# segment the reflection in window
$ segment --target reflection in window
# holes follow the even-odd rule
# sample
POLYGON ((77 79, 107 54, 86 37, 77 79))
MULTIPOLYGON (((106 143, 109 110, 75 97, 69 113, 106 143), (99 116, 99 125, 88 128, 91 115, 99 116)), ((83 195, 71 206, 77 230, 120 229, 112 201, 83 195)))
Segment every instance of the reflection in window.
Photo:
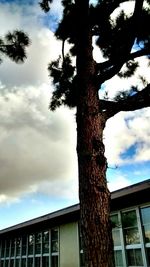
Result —
POLYGON ((35 236, 35 254, 40 254, 41 253, 41 249, 42 237, 42 233, 36 233, 35 236))
POLYGON ((51 232, 51 267, 58 267, 58 229, 52 229, 51 232))
POLYGON ((124 229, 124 233, 125 241, 126 245, 134 244, 138 244, 140 243, 140 239, 138 227, 137 222, 136 212, 134 209, 133 211, 129 211, 124 213, 122 213, 122 224, 124 229))
POLYGON ((53 253, 54 252, 58 252, 58 230, 56 229, 52 229, 51 232, 51 252, 53 253))
POLYGON ((145 241, 146 243, 150 243, 150 207, 145 207, 147 208, 142 208, 141 211, 142 220, 144 231, 145 237, 145 241))
POLYGON ((114 252, 115 260, 115 266, 118 267, 123 267, 124 266, 123 263, 122 251, 121 250, 117 250, 114 252))
POLYGON ((17 238, 16 241, 16 256, 19 256, 21 251, 21 238, 17 238))
POLYGON ((120 225, 118 217, 118 214, 113 215, 111 216, 112 230, 112 234, 113 238, 114 246, 121 246, 120 230, 120 225))
POLYGON ((28 236, 28 253, 29 255, 33 255, 33 247, 34 239, 34 235, 32 234, 28 236))
POLYGON ((141 249, 129 249, 131 250, 127 250, 127 254, 128 264, 130 266, 143 266, 143 260, 142 258, 141 249))
POLYGON ((44 231, 43 234, 43 255, 45 253, 49 253, 49 231, 44 231))

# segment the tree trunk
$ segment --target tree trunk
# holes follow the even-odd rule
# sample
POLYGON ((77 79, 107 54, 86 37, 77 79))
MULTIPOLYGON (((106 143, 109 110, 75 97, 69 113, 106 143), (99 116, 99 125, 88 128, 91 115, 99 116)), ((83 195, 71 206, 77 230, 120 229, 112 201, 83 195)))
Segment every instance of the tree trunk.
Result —
POLYGON ((103 135, 104 121, 102 115, 98 111, 98 95, 92 95, 93 89, 91 88, 92 91, 89 98, 88 106, 83 105, 77 108, 77 148, 78 156, 79 178, 79 187, 80 209, 81 230, 83 238, 83 248, 85 255, 85 267, 114 267, 113 258, 113 247, 110 220, 110 194, 107 188, 106 175, 107 162, 104 154, 103 135))
POLYGON ((79 176, 79 189, 80 209, 81 229, 83 240, 83 248, 85 256, 85 267, 114 267, 113 254, 113 246, 110 221, 110 193, 107 188, 106 174, 107 162, 104 154, 103 133, 106 121, 103 115, 99 111, 99 107, 98 86, 95 81, 95 64, 92 53, 92 39, 89 24, 88 10, 89 10, 89 0, 76 0, 78 23, 78 31, 76 47, 77 47, 77 67, 78 89, 77 116, 77 147, 79 176))

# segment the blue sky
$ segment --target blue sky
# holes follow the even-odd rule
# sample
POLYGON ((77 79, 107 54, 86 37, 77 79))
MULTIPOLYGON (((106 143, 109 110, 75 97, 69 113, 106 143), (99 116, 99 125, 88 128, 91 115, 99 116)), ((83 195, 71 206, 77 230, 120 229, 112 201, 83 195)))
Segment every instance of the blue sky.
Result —
MULTIPOLYGON (((0 175, 0 229, 4 228, 73 204, 78 203, 78 182, 76 148, 76 135, 75 112, 62 107, 53 113, 48 110, 49 102, 53 88, 47 72, 47 66, 50 61, 56 58, 61 52, 61 44, 54 38, 53 31, 56 26, 57 19, 61 17, 61 8, 59 0, 54 2, 51 15, 45 15, 40 9, 37 1, 12 1, 14 0, 4 1, 0 0, 0 31, 3 36, 8 30, 18 29, 22 29, 29 34, 32 42, 28 50, 28 57, 24 65, 18 65, 5 58, 0 67, 0 163, 1 170, 0 175), (28 2, 31 5, 24 5, 28 2)), ((109 167, 107 173, 108 185, 111 191, 124 187, 143 180, 149 179, 150 167, 150 132, 149 127, 150 109, 144 109, 131 113, 121 113, 110 119, 107 123, 104 133, 104 139, 109 167)), ((138 82, 138 76, 132 79, 120 81, 117 77, 104 84, 111 99, 120 89, 125 89, 138 82)), ((148 76, 147 64, 144 60, 140 62, 142 66, 138 73, 148 76)), ((94 56, 100 60, 101 56, 96 48, 94 48, 94 56)))

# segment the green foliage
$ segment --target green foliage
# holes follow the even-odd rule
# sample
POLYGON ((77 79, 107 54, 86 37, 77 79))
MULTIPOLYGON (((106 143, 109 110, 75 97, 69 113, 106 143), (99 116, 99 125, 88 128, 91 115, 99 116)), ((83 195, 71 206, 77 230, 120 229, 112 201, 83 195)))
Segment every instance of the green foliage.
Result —
MULTIPOLYGON (((24 32, 16 30, 17 31, 11 32, 13 33, 9 32, 5 35, 4 39, 0 39, 0 50, 1 54, 3 54, 7 56, 12 60, 17 63, 23 62, 25 60, 26 56, 26 47, 29 46, 30 42, 29 38, 24 32)), ((0 58, 1 63, 2 62, 2 58, 0 58)))
MULTIPOLYGON (((120 78, 127 78, 131 77, 135 74, 139 64, 130 55, 132 51, 145 49, 147 58, 150 58, 150 32, 149 28, 150 22, 150 8, 144 8, 133 21, 133 15, 131 14, 126 15, 124 11, 120 9, 115 19, 111 16, 116 9, 125 1, 121 0, 114 0, 110 1, 106 0, 99 0, 94 5, 89 5, 89 28, 92 35, 96 39, 96 44, 102 53, 105 60, 105 64, 99 64, 99 69, 96 75, 102 77, 102 84, 106 79, 109 79, 109 74, 105 79, 101 76, 104 75, 110 70, 116 67, 116 72, 114 74, 118 74, 120 78), (125 63, 125 70, 120 70, 125 63)), ((63 46, 66 40, 70 45, 70 50, 67 56, 62 55, 62 57, 50 64, 48 70, 55 86, 50 106, 51 110, 63 104, 73 107, 76 105, 77 93, 75 67, 73 66, 70 58, 76 55, 76 49, 78 41, 78 30, 80 26, 82 18, 79 18, 76 3, 76 1, 70 0, 62 0, 63 10, 63 15, 61 20, 59 23, 55 33, 57 39, 62 40, 63 46)), ((40 4, 43 10, 47 12, 49 10, 52 0, 43 0, 40 4)), ((130 96, 134 91, 132 87, 129 92, 123 92, 119 93, 118 99, 122 99, 130 96)), ((114 77, 111 73, 110 78, 114 77)), ((129 3, 133 1, 128 0, 129 3)), ((148 4, 150 4, 148 0, 148 4)), ((100 89, 101 83, 99 87, 100 89)))
POLYGON ((40 6, 44 12, 48 12, 50 9, 50 2, 51 4, 53 0, 41 0, 43 1, 39 3, 40 5, 40 6))

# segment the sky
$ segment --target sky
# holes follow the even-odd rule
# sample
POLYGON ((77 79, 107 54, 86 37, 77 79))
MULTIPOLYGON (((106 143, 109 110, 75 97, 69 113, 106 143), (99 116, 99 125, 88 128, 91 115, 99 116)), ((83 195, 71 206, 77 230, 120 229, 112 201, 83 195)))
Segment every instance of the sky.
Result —
MULTIPOLYGON (((51 14, 44 14, 39 7, 37 0, 30 0, 26 1, 22 0, 0 0, 0 36, 15 29, 21 29, 30 35, 31 44, 27 50, 28 57, 24 64, 17 65, 5 57, 0 67, 0 229, 6 228, 10 226, 51 212, 74 204, 78 202, 78 172, 76 150, 76 133, 75 110, 70 110, 65 107, 60 108, 54 112, 49 111, 48 107, 50 102, 50 98, 53 90, 53 86, 48 75, 47 66, 50 61, 56 59, 61 52, 61 43, 55 39, 53 32, 61 15, 62 9, 59 0, 55 0, 51 10, 51 14)), ((120 113, 108 121, 104 132, 105 152, 108 162, 107 180, 109 189, 113 191, 150 178, 150 130, 149 126, 150 112, 150 108, 137 111, 125 113, 120 113)), ((128 80, 120 81, 118 77, 115 77, 111 80, 107 81, 104 85, 108 92, 110 98, 114 97, 118 90, 124 90, 137 82, 138 76, 128 80)), ((141 60, 140 74, 148 75, 147 64, 146 60, 141 60)), ((101 55, 95 47, 94 49, 94 56, 97 60, 101 61, 101 55)))

